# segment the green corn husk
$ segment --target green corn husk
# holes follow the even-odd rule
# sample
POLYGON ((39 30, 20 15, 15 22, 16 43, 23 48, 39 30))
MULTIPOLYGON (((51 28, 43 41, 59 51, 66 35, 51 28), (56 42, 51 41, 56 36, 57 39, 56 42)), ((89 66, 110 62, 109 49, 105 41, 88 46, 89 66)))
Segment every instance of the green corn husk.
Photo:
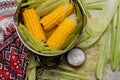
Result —
MULTIPOLYGON (((35 0, 37 1, 33 0, 32 1, 28 1, 21 4, 21 8, 22 7, 28 6, 36 4, 39 5, 43 3, 44 2, 46 1, 44 0, 35 0)), ((35 7, 37 7, 36 5, 35 7)))
POLYGON ((94 3, 98 3, 106 1, 107 0, 85 0, 84 2, 88 4, 94 3))
POLYGON ((98 3, 94 4, 86 4, 86 7, 90 10, 102 10, 104 4, 102 3, 96 4, 98 3))
POLYGON ((19 33, 22 38, 24 39, 25 43, 29 45, 31 47, 37 51, 47 50, 47 48, 41 43, 34 39, 34 38, 27 29, 26 27, 25 29, 25 26, 21 24, 20 24, 18 28, 19 33))
POLYGON ((103 9, 99 15, 98 16, 93 18, 92 21, 93 22, 88 22, 87 25, 86 31, 92 36, 99 36, 105 31, 112 19, 115 14, 115 12, 116 12, 120 2, 120 0, 107 0, 104 5, 103 9))
POLYGON ((113 66, 114 62, 114 56, 113 58, 115 51, 115 44, 116 36, 116 32, 117 20, 117 16, 118 18, 117 14, 117 12, 113 19, 111 23, 112 25, 111 30, 111 34, 110 47, 110 62, 112 70, 114 69, 114 64, 113 66))
POLYGON ((48 0, 46 1, 37 7, 36 6, 36 10, 39 16, 43 16, 46 15, 55 9, 55 8, 64 3, 64 0, 48 0))
POLYGON ((96 17, 88 18, 88 21, 85 29, 83 33, 82 34, 88 33, 86 34, 88 35, 82 36, 84 38, 84 42, 82 43, 81 41, 80 44, 78 46, 78 47, 85 48, 85 49, 89 47, 98 41, 98 40, 102 35, 108 26, 114 15, 117 10, 117 8, 120 2, 120 0, 115 0, 117 1, 111 0, 107 0, 104 5, 103 8, 103 9, 100 14, 96 17), (83 43, 88 43, 89 41, 89 44, 85 44, 83 43))
POLYGON ((36 80, 36 74, 37 68, 35 67, 40 66, 38 62, 39 61, 36 61, 35 55, 31 53, 29 53, 28 58, 29 62, 28 71, 26 75, 26 79, 24 80, 36 80))
POLYGON ((83 18, 84 14, 81 12, 79 4, 76 2, 74 2, 75 11, 78 18, 78 19, 77 23, 78 21, 77 27, 73 33, 73 34, 78 35, 81 31, 83 27, 84 23, 83 25, 83 18))
POLYGON ((91 80, 91 79, 84 76, 80 76, 80 75, 68 72, 66 72, 55 70, 51 70, 47 71, 47 69, 41 76, 42 79, 47 79, 54 80, 58 80, 58 78, 64 80, 91 80), (55 75, 51 76, 50 76, 53 72, 55 75), (59 78, 58 76, 59 74, 59 78))
POLYGON ((119 5, 117 16, 118 16, 117 19, 117 27, 116 34, 116 38, 114 42, 115 42, 115 47, 114 50, 115 48, 114 53, 112 57, 113 60, 112 69, 115 70, 118 68, 119 68, 120 58, 120 7, 119 5))
POLYGON ((103 35, 102 39, 103 37, 103 39, 101 43, 100 51, 98 60, 97 65, 96 75, 97 79, 102 80, 103 76, 104 68, 107 57, 108 51, 108 49, 109 45, 108 47, 109 43, 110 31, 110 27, 111 27, 110 25, 103 35))
POLYGON ((77 47, 79 47, 85 50, 86 49, 90 47, 98 41, 99 38, 100 40, 100 37, 90 37, 92 36, 88 37, 90 36, 86 37, 87 38, 89 38, 83 42, 78 44, 77 47))
POLYGON ((88 9, 85 4, 84 0, 78 0, 80 4, 83 9, 83 10, 86 15, 86 16, 91 17, 91 15, 88 9))

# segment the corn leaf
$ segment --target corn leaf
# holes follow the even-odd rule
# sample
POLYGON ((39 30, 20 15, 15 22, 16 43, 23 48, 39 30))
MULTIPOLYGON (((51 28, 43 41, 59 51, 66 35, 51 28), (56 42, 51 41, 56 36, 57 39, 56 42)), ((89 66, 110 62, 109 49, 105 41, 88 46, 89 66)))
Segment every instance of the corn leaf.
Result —
POLYGON ((92 22, 88 22, 87 24, 87 28, 86 29, 88 33, 92 36, 99 36, 105 31, 112 19, 115 14, 115 13, 117 10, 118 6, 120 2, 120 0, 107 0, 104 5, 103 9, 100 14, 96 17, 93 17, 92 22))
POLYGON ((33 43, 28 39, 29 38, 25 36, 27 36, 22 27, 20 26, 19 25, 18 31, 22 40, 29 46, 33 48, 37 51, 39 49, 35 48, 33 47, 35 47, 34 43, 33 43))
POLYGON ((65 42, 65 44, 63 44, 62 49, 66 50, 70 48, 71 47, 71 43, 72 45, 76 39, 74 34, 73 34, 69 36, 65 42))
POLYGON ((61 75, 64 75, 62 76, 66 77, 71 80, 73 79, 76 80, 91 80, 91 79, 84 76, 81 76, 77 74, 71 73, 60 71, 55 70, 51 70, 51 72, 61 75), (69 77, 71 78, 68 78, 69 77))
POLYGON ((107 55, 108 51, 108 46, 110 34, 109 36, 110 29, 110 25, 107 30, 105 32, 103 36, 103 39, 101 44, 99 56, 98 60, 97 65, 96 75, 99 80, 102 80, 103 76, 104 67, 107 55))
POLYGON ((81 35, 79 43, 81 43, 87 39, 91 37, 90 36, 87 32, 86 30, 85 32, 85 28, 84 28, 81 35))
POLYGON ((36 6, 36 10, 39 16, 43 16, 49 13, 61 4, 63 3, 63 0, 46 0, 46 1, 37 7, 36 6))
POLYGON ((94 3, 98 3, 106 1, 107 0, 85 0, 84 2, 88 4, 94 3))
POLYGON ((28 1, 21 4, 21 7, 32 5, 36 4, 40 4, 39 5, 45 1, 46 0, 35 0, 31 1, 28 1))
POLYGON ((28 55, 29 60, 29 64, 28 71, 26 75, 27 75, 26 78, 26 80, 36 80, 36 67, 40 65, 39 64, 36 60, 35 57, 35 55, 31 53, 28 55))
POLYGON ((65 52, 62 50, 44 50, 42 51, 41 52, 41 53, 48 54, 57 54, 65 52))
POLYGON ((111 29, 111 35, 110 48, 110 62, 112 70, 114 69, 114 59, 115 47, 116 33, 117 19, 118 15, 117 17, 117 11, 111 23, 112 24, 111 29))
POLYGON ((118 6, 120 2, 120 0, 107 0, 104 5, 103 8, 103 9, 100 14, 96 17, 88 18, 87 17, 87 21, 88 19, 86 27, 82 34, 84 35, 82 36, 81 37, 82 41, 81 40, 79 44, 78 47, 85 48, 85 49, 97 42, 98 40, 104 32, 110 23, 115 14, 115 13, 117 10, 118 6), (81 42, 83 41, 84 39, 84 42, 81 42))
POLYGON ((99 36, 97 37, 93 37, 89 36, 91 37, 88 36, 89 38, 85 40, 81 43, 80 43, 76 46, 79 47, 83 49, 86 49, 90 47, 97 42, 100 37, 99 36))
POLYGON ((20 33, 20 35, 25 36, 27 38, 27 42, 28 41, 33 45, 31 47, 37 51, 47 50, 47 48, 41 43, 36 40, 35 39, 30 33, 24 25, 20 24, 18 28, 19 29, 17 30, 22 29, 22 32, 24 32, 24 34, 20 33))
POLYGON ((116 35, 115 46, 115 50, 114 55, 113 58, 114 56, 113 61, 113 70, 116 70, 118 68, 120 61, 119 57, 120 59, 120 6, 118 10, 118 14, 117 27, 116 35))
POLYGON ((84 13, 89 17, 91 17, 91 15, 89 11, 84 2, 84 0, 78 0, 79 2, 79 3, 83 9, 84 13))
POLYGON ((104 4, 102 3, 98 3, 100 4, 97 3, 95 4, 86 4, 86 7, 90 10, 102 10, 104 4))
POLYGON ((78 35, 81 31, 83 28, 83 15, 81 11, 80 12, 80 7, 77 2, 74 2, 75 10, 76 14, 78 18, 78 22, 77 27, 73 33, 73 34, 78 35))

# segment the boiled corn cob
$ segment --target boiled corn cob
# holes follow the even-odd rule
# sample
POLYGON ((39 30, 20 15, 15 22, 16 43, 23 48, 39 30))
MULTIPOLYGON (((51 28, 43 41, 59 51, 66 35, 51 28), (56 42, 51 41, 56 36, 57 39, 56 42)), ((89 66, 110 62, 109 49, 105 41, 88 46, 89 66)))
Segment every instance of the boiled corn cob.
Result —
POLYGON ((72 33, 75 29, 76 27, 76 17, 73 21, 73 17, 68 17, 70 18, 65 18, 64 20, 57 28, 53 33, 48 39, 46 43, 51 49, 61 49, 63 44, 65 44, 65 43, 67 39, 72 33))
POLYGON ((40 22, 43 26, 45 31, 46 30, 49 30, 56 26, 59 22, 60 24, 60 22, 63 18, 67 16, 71 13, 73 9, 73 5, 71 3, 67 5, 62 5, 57 8, 49 14, 44 17, 40 20, 40 22))
POLYGON ((30 8, 32 9, 25 10, 23 13, 23 18, 25 25, 34 37, 36 40, 41 41, 46 41, 46 38, 43 30, 42 27, 39 22, 39 18, 35 10, 36 9, 30 8))

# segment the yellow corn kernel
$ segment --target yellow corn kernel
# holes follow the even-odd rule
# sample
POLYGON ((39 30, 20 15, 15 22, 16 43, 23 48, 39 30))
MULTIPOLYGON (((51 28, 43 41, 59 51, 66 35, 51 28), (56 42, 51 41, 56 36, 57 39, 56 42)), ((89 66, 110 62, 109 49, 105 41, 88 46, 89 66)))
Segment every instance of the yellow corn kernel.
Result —
POLYGON ((51 29, 61 22, 62 19, 67 16, 71 13, 73 9, 73 5, 71 3, 69 4, 68 5, 66 9, 66 5, 62 5, 57 8, 49 14, 44 17, 40 20, 40 22, 43 26, 45 31, 46 30, 50 30, 51 29))
POLYGON ((56 27, 52 28, 52 29, 48 31, 44 31, 45 33, 46 38, 48 39, 57 28, 58 27, 56 27))
POLYGON ((39 22, 39 18, 35 10, 36 9, 30 8, 32 9, 25 10, 23 13, 23 18, 25 25, 31 33, 35 38, 36 39, 39 41, 46 41, 45 33, 44 32, 42 28, 42 27, 39 22))
POLYGON ((51 49, 61 49, 63 44, 65 44, 65 43, 68 38, 72 33, 74 31, 76 27, 76 22, 75 22, 69 18, 65 18, 65 19, 57 28, 53 33, 48 39, 46 43, 51 49))

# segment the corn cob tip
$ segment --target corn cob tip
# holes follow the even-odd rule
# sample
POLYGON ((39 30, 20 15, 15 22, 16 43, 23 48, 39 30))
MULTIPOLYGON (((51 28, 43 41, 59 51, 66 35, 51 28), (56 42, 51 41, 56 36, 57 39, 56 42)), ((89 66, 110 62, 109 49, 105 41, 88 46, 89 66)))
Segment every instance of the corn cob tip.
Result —
POLYGON ((77 16, 74 14, 70 14, 72 15, 68 16, 68 20, 69 18, 73 23, 77 24, 77 16))

